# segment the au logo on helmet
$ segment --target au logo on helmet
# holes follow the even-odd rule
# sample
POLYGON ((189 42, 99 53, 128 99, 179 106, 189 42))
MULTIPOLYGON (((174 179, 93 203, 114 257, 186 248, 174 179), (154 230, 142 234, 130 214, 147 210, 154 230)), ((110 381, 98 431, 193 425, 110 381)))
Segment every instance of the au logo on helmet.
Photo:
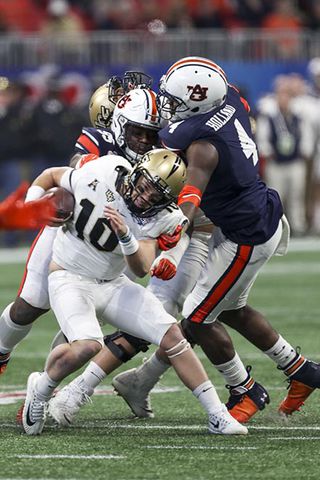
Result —
POLYGON ((207 97, 207 95, 208 87, 202 87, 198 84, 194 86, 187 85, 188 91, 188 92, 192 91, 191 92, 189 99, 196 102, 198 101, 202 101, 206 99, 207 97))
POLYGON ((120 109, 124 108, 127 103, 132 100, 130 96, 131 95, 125 95, 119 100, 117 105, 119 109, 120 109))

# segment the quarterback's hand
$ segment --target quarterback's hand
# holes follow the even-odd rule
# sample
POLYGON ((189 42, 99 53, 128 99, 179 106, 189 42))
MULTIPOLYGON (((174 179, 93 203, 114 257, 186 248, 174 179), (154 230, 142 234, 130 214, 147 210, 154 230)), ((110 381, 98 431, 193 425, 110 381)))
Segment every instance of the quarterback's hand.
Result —
POLYGON ((151 266, 150 273, 151 276, 154 276, 163 280, 168 280, 172 279, 175 275, 177 270, 177 267, 173 260, 168 258, 164 258, 166 257, 161 255, 155 259, 151 266))

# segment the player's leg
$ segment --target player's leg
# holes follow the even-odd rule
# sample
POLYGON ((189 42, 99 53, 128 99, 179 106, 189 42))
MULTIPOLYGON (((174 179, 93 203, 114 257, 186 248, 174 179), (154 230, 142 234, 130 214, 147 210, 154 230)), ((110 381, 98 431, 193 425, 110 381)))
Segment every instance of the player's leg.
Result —
POLYGON ((2 313, 0 317, 0 374, 3 373, 10 358, 10 354, 16 345, 22 341, 30 331, 33 322, 50 308, 48 293, 47 279, 48 275, 48 266, 51 258, 52 246, 57 230, 56 228, 47 227, 41 230, 32 245, 29 254, 23 278, 19 290, 18 295, 14 302, 7 306, 2 313))
POLYGON ((264 244, 253 247, 247 246, 238 246, 227 240, 222 241, 225 248, 221 249, 221 244, 217 244, 206 265, 206 275, 202 275, 195 288, 186 301, 184 307, 184 313, 193 325, 193 329, 202 329, 204 324, 218 318, 237 330, 273 360, 277 363, 278 367, 284 371, 292 381, 292 396, 290 390, 287 398, 280 408, 288 414, 299 408, 301 404, 310 394, 310 389, 320 386, 319 378, 320 366, 301 357, 290 344, 283 339, 271 326, 261 314, 247 305, 247 298, 253 283, 259 271, 275 251, 279 251, 279 247, 285 247, 287 235, 286 229, 282 227, 283 222, 280 222, 278 229, 270 240, 264 244), (234 257, 232 261, 226 262, 227 252, 233 252, 234 257), (220 265, 228 265, 228 269, 220 270, 220 265), (219 275, 218 280, 211 285, 212 279, 216 280, 215 275, 219 275), (238 278, 232 278, 233 269, 238 278))
POLYGON ((81 278, 66 271, 60 270, 49 274, 49 288, 51 305, 62 331, 70 343, 61 344, 54 348, 47 359, 45 371, 41 374, 37 372, 31 374, 28 381, 27 394, 22 414, 22 424, 26 433, 32 435, 40 434, 45 422, 47 405, 53 394, 54 390, 65 377, 79 368, 99 352, 103 343, 103 335, 98 321, 96 317, 94 289, 96 284, 87 279, 81 278))
POLYGON ((187 341, 183 336, 180 329, 176 326, 175 319, 166 313, 160 302, 147 290, 125 278, 121 278, 105 288, 109 288, 109 300, 104 311, 98 316, 105 321, 124 330, 137 337, 143 336, 146 340, 162 346, 166 350, 180 377, 199 399, 210 415, 215 415, 215 419, 219 417, 219 427, 210 426, 212 433, 247 433, 246 429, 239 424, 224 410, 211 383, 207 377, 200 362, 195 355, 187 341), (203 383, 206 388, 202 391, 203 383), (122 298, 126 298, 125 305, 122 298))
POLYGON ((213 385, 209 379, 200 361, 192 349, 189 343, 183 335, 177 325, 172 325, 163 338, 160 345, 166 353, 173 367, 185 386, 191 390, 193 394, 199 401, 209 416, 209 432, 221 434, 247 434, 247 429, 239 423, 231 416, 226 408, 221 402, 213 385))
MULTIPOLYGON (((125 362, 129 361, 136 354, 141 351, 147 351, 149 343, 143 340, 132 336, 124 332, 117 331, 112 334, 104 336, 104 347, 90 362, 83 372, 71 382, 63 388, 50 400, 48 411, 50 415, 59 425, 68 426, 72 423, 80 408, 90 401, 95 389, 108 375, 125 362)), ((139 416, 144 417, 151 416, 151 408, 146 398, 143 403, 139 403, 139 416)))
MULTIPOLYGON (((251 377, 250 370, 245 367, 234 349, 232 341, 226 330, 220 322, 214 322, 192 332, 192 323, 188 328, 188 322, 184 321, 183 326, 186 336, 192 344, 199 344, 210 361, 223 376, 230 392, 230 398, 227 405, 233 415, 241 422, 246 422, 269 402, 269 397, 265 389, 251 377), (248 402, 247 412, 243 407, 241 412, 235 410, 234 399, 244 407, 248 391, 254 398, 255 405, 252 409, 252 401, 248 402)), ((207 259, 208 247, 207 243, 201 247, 201 242, 197 240, 190 243, 189 247, 182 259, 176 275, 172 280, 164 282, 158 279, 152 279, 148 287, 160 300, 167 310, 172 308, 171 314, 180 310, 187 296, 192 290, 200 276, 207 259)), ((149 402, 149 393, 161 376, 169 367, 165 355, 158 350, 140 367, 118 374, 112 382, 116 390, 125 400, 136 415, 141 416, 146 416, 141 406, 149 402)), ((215 266, 219 263, 222 275, 232 259, 219 258, 218 251, 213 262, 215 266)), ((220 235, 218 230, 216 242, 220 242, 220 235)), ((211 278, 213 273, 209 273, 206 278, 211 278)))
POLYGON ((264 353, 277 364, 278 368, 288 377, 290 384, 287 395, 279 407, 279 413, 286 415, 291 415, 294 411, 298 411, 305 401, 315 389, 320 387, 320 364, 311 361, 302 356, 292 345, 277 332, 275 331, 262 314, 248 305, 238 311, 232 312, 225 312, 220 316, 221 320, 236 330, 264 353))

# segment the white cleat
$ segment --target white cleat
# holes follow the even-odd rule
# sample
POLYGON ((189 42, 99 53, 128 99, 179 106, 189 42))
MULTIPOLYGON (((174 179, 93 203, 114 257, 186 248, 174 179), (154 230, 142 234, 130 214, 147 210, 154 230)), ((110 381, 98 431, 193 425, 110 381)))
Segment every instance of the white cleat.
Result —
POLYGON ((209 433, 215 434, 230 435, 244 435, 248 434, 248 430, 245 426, 241 424, 235 419, 234 419, 228 411, 225 405, 222 405, 222 409, 216 413, 209 415, 209 433))
POLYGON ((73 423, 74 419, 81 407, 92 401, 89 396, 93 394, 93 388, 89 395, 87 391, 82 384, 82 380, 75 379, 59 391, 49 402, 48 409, 48 413, 59 426, 69 426, 73 423))
POLYGON ((153 418, 154 414, 152 410, 149 392, 145 390, 145 386, 143 378, 142 378, 136 374, 137 369, 133 368, 117 375, 112 381, 112 385, 117 393, 124 399, 134 414, 136 416, 140 418, 153 418))
POLYGON ((31 435, 39 435, 42 431, 45 423, 46 415, 46 408, 47 402, 43 400, 37 392, 35 387, 37 382, 41 375, 41 372, 34 372, 28 377, 27 388, 27 392, 25 401, 22 413, 22 425, 24 430, 26 434, 31 435))

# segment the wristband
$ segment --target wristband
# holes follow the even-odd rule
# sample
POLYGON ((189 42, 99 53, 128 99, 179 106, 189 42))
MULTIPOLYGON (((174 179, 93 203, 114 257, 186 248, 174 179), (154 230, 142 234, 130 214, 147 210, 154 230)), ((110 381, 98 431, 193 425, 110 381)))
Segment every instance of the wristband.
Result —
POLYGON ((193 203, 198 208, 201 202, 202 194, 201 190, 194 186, 190 185, 185 185, 182 189, 178 197, 178 205, 180 206, 184 203, 188 202, 193 203))
POLYGON ((33 186, 30 186, 27 192, 25 199, 25 203, 39 199, 44 195, 45 191, 41 186, 35 185, 31 185, 33 186))
POLYGON ((119 244, 122 252, 125 256, 132 255, 138 251, 139 247, 139 243, 128 227, 127 226, 127 231, 125 235, 119 238, 119 244))

